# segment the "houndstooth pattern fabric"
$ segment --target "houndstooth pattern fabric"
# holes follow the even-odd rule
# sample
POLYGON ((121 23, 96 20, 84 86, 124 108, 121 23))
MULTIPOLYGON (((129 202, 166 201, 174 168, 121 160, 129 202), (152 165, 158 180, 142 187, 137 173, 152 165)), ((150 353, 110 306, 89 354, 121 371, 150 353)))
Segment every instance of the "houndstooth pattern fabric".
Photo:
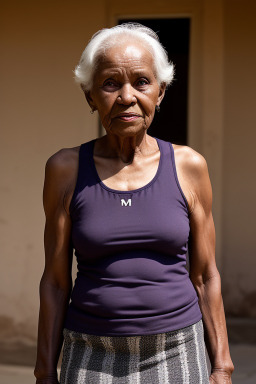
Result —
POLYGON ((60 380, 60 384, 205 384, 210 383, 206 363, 202 320, 197 323, 181 330, 153 335, 133 336, 112 336, 99 336, 79 333, 64 329, 64 348, 60 380))

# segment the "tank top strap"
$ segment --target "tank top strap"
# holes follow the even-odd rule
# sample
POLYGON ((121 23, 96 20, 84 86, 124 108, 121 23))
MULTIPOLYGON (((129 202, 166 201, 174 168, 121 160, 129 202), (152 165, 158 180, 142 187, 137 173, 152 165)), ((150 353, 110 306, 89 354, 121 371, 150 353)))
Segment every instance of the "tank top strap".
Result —
POLYGON ((74 202, 78 194, 87 186, 89 186, 95 183, 95 176, 93 170, 93 149, 94 143, 96 139, 91 140, 91 141, 81 144, 79 150, 78 171, 75 189, 71 200, 70 207, 71 213, 74 206, 74 202))
POLYGON ((172 143, 159 139, 157 139, 160 149, 162 158, 161 173, 166 183, 170 183, 171 186, 175 185, 179 192, 188 211, 189 209, 188 202, 184 194, 178 179, 174 153, 174 149, 172 143))
POLYGON ((172 176, 173 170, 172 164, 173 164, 172 148, 172 144, 171 143, 155 137, 158 143, 161 155, 160 162, 161 160, 161 171, 162 177, 164 177, 166 181, 172 176))
POLYGON ((79 154, 79 160, 78 181, 77 179, 79 185, 80 183, 83 189, 88 183, 89 185, 94 181, 93 162, 93 149, 96 139, 91 140, 91 141, 81 144, 79 154))

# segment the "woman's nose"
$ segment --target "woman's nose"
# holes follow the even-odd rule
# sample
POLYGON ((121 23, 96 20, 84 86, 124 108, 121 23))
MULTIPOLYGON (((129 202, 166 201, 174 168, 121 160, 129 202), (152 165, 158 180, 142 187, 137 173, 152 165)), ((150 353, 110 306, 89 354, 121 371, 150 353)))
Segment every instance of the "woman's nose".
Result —
POLYGON ((118 103, 126 105, 135 104, 137 101, 134 88, 129 84, 124 84, 120 89, 119 96, 118 94, 117 101, 118 103))

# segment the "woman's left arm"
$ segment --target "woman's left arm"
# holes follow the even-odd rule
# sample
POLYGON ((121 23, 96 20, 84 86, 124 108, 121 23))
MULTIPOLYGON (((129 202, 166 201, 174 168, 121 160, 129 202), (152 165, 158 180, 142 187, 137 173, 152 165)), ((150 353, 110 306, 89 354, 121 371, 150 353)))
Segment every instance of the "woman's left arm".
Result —
POLYGON ((189 176, 191 201, 193 202, 190 214, 190 232, 189 247, 190 269, 190 278, 197 292, 205 330, 205 341, 212 368, 210 379, 210 383, 227 384, 231 384, 231 375, 234 369, 229 350, 225 316, 221 291, 221 282, 215 259, 215 231, 212 213, 212 190, 206 162, 202 156, 194 152, 189 165, 189 176))

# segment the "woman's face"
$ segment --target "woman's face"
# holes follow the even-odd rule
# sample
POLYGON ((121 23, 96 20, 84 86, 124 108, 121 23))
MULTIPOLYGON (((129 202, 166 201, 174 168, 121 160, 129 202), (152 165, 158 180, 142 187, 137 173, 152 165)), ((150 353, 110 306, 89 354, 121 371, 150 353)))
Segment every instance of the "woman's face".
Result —
POLYGON ((92 109, 97 109, 102 123, 107 132, 122 136, 126 135, 130 136, 148 128, 153 120, 156 105, 159 105, 164 95, 165 86, 159 87, 155 76, 152 56, 150 52, 145 48, 141 42, 135 43, 119 43, 108 49, 105 54, 100 57, 93 79, 93 85, 91 91, 86 94, 87 100, 92 109))

